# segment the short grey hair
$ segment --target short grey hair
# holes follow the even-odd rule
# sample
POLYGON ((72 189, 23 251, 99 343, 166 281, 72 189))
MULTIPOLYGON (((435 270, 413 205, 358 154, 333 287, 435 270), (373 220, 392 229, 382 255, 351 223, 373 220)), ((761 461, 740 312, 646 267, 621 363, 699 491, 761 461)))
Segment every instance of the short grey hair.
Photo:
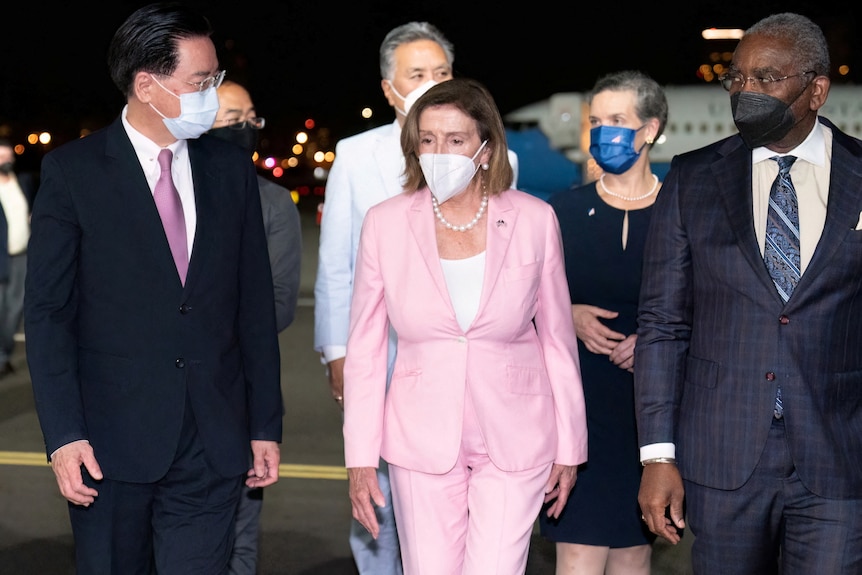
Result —
POLYGON ((655 136, 656 140, 663 132, 666 126, 668 118, 668 105, 664 89, 652 78, 643 72, 635 70, 626 70, 608 74, 598 79, 586 97, 587 104, 591 104, 593 97, 597 94, 606 90, 615 91, 632 91, 636 94, 635 111, 641 121, 645 121, 654 118, 659 119, 659 127, 655 136))
POLYGON ((760 20, 746 30, 744 36, 754 35, 785 40, 791 42, 793 59, 801 66, 798 72, 814 71, 817 75, 828 77, 830 72, 830 60, 828 44, 821 28, 806 16, 788 12, 771 15, 760 20))
POLYGON ((382 79, 393 80, 395 65, 394 51, 401 45, 421 40, 430 40, 440 45, 451 67, 454 63, 454 46, 442 33, 438 28, 427 22, 414 21, 399 26, 391 30, 385 37, 380 47, 380 71, 382 79))

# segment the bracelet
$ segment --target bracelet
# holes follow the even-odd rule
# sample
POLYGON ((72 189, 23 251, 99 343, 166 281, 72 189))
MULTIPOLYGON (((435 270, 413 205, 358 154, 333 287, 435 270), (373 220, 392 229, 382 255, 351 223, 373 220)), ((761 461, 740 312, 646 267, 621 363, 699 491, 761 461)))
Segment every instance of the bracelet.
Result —
POLYGON ((667 457, 659 457, 657 458, 646 459, 641 462, 644 467, 650 464, 661 463, 666 463, 675 464, 676 462, 675 458, 667 457))

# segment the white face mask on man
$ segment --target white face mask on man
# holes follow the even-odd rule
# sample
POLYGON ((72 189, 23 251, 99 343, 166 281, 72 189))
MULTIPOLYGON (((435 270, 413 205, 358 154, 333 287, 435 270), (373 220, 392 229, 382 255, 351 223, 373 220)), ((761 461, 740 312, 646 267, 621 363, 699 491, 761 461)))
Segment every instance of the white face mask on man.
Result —
POLYGON ((419 161, 427 184, 432 193, 437 200, 438 204, 442 204, 449 199, 463 192, 467 188, 478 169, 480 165, 473 163, 487 143, 485 139, 472 157, 468 157, 461 154, 444 154, 428 153, 420 154, 419 161))
POLYGON ((155 77, 151 76, 156 83, 164 90, 180 100, 181 112, 177 118, 168 118, 149 102, 150 107, 162 117, 164 123, 173 136, 178 139, 195 139, 211 129, 216 118, 219 108, 218 96, 215 87, 210 87, 202 91, 197 91, 178 95, 164 87, 155 77))
POLYGON ((404 110, 400 109, 396 105, 395 110, 402 115, 406 116, 412 106, 418 99, 420 97, 432 87, 438 83, 434 80, 429 80, 419 86, 410 92, 405 96, 401 95, 395 87, 391 80, 386 80, 388 81, 393 92, 404 101, 404 110))

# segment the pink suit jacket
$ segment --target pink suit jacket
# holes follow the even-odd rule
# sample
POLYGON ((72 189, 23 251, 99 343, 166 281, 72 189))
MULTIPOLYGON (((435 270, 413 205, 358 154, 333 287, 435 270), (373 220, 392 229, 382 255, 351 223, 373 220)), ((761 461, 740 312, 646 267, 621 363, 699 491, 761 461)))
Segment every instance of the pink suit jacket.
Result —
POLYGON ((584 400, 558 222, 552 209, 545 201, 513 189, 489 199, 485 272, 477 316, 466 332, 458 325, 438 255, 430 192, 424 189, 412 194, 400 194, 370 208, 364 221, 357 260, 345 370, 344 442, 346 467, 377 467, 379 456, 397 466, 427 473, 445 473, 454 466, 460 450, 466 392, 470 393, 491 461, 503 471, 525 470, 552 462, 574 466, 587 460, 587 435, 584 400), (388 323, 398 333, 398 348, 390 388, 386 393, 388 323))

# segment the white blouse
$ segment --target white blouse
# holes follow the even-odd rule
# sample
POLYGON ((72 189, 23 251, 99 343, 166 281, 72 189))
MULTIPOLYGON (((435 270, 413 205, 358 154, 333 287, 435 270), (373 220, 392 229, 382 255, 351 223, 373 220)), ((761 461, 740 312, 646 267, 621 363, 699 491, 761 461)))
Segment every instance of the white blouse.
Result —
POLYGON ((452 304, 460 327, 466 332, 470 326, 478 310, 482 290, 485 264, 485 251, 472 257, 454 260, 441 259, 441 264, 452 304))

